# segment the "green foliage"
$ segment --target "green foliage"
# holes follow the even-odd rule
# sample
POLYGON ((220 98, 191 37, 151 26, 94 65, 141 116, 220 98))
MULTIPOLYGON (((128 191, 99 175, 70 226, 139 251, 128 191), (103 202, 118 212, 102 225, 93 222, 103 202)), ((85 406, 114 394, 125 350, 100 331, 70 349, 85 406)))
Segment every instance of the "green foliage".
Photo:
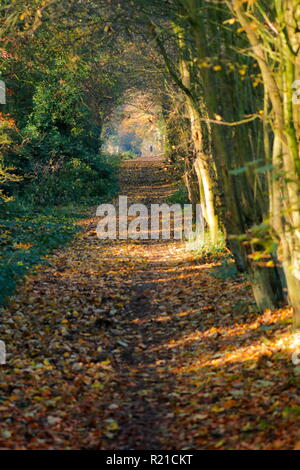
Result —
MULTIPOLYGON (((195 256, 200 258, 206 255, 219 255, 226 251, 226 244, 224 234, 220 231, 216 240, 212 240, 209 233, 205 231, 204 234, 199 237, 199 239, 192 243, 191 248, 195 256)), ((189 247, 189 243, 187 243, 188 249, 189 247)))
POLYGON ((20 179, 14 172, 14 168, 5 166, 4 161, 4 154, 7 148, 11 146, 16 138, 16 131, 17 131, 14 120, 8 115, 4 115, 0 112, 0 211, 3 203, 11 199, 4 193, 4 185, 8 183, 19 181, 20 179))
POLYGON ((27 273, 33 266, 46 261, 42 261, 43 257, 54 249, 68 242, 71 238, 79 229, 74 224, 75 219, 80 217, 79 214, 74 213, 72 209, 64 207, 59 210, 53 210, 49 209, 42 214, 10 219, 0 219, 0 305, 4 304, 8 296, 12 295, 19 279, 27 273))
POLYGON ((86 111, 78 104, 74 88, 65 89, 63 94, 56 95, 53 89, 38 85, 32 113, 28 118, 26 127, 19 133, 19 140, 2 139, 2 168, 0 172, 0 182, 7 202, 0 205, 0 225, 1 229, 0 242, 1 253, 0 258, 0 304, 5 302, 6 298, 13 293, 18 279, 22 276, 33 266, 40 262, 44 255, 68 241, 77 230, 73 224, 74 217, 52 208, 69 202, 84 203, 98 203, 112 196, 118 190, 115 178, 116 167, 109 163, 99 152, 100 142, 97 128, 87 120, 86 111))
POLYGON ((172 195, 167 198, 168 202, 172 204, 188 204, 189 202, 188 194, 185 186, 181 183, 178 188, 172 195))
POLYGON ((137 153, 135 153, 129 150, 130 151, 123 152, 119 154, 119 158, 122 160, 128 160, 137 158, 137 153))
POLYGON ((234 261, 232 257, 225 257, 222 261, 220 265, 210 271, 210 274, 219 280, 236 279, 238 275, 238 272, 234 263, 234 261))
POLYGON ((14 292, 18 280, 32 268, 43 261, 45 255, 68 241, 78 230, 73 221, 78 217, 70 203, 77 205, 98 204, 108 199, 117 192, 116 174, 117 164, 101 154, 101 122, 89 106, 85 86, 89 68, 86 64, 74 62, 70 68, 67 58, 62 55, 52 59, 36 73, 26 69, 24 81, 29 82, 30 86, 26 85, 20 80, 12 80, 10 73, 6 81, 12 89, 12 97, 8 100, 10 113, 0 114, 0 306, 14 292))
POLYGON ((4 163, 6 167, 14 167, 21 180, 16 186, 8 181, 3 185, 7 195, 22 198, 23 203, 35 206, 60 205, 72 201, 83 203, 96 198, 100 199, 107 198, 114 194, 117 188, 115 181, 115 172, 111 165, 102 159, 99 152, 101 142, 99 136, 99 129, 90 118, 89 111, 82 103, 83 89, 77 79, 84 78, 85 73, 81 71, 80 77, 75 77, 67 71, 62 71, 59 63, 51 72, 47 80, 37 84, 33 98, 33 109, 27 120, 26 126, 20 132, 22 140, 22 145, 7 146, 4 156, 4 163))
MULTIPOLYGON (((115 176, 115 168, 104 160, 100 155, 85 155, 85 159, 63 155, 62 153, 56 160, 52 160, 35 164, 34 160, 28 159, 28 164, 22 180, 16 189, 14 185, 14 194, 24 202, 34 206, 43 206, 64 204, 69 202, 86 203, 92 199, 102 200, 111 196, 116 193, 117 187, 115 176)), ((33 147, 31 142, 31 148, 33 154, 33 147)), ((75 145, 70 145, 69 149, 73 147, 75 145)))

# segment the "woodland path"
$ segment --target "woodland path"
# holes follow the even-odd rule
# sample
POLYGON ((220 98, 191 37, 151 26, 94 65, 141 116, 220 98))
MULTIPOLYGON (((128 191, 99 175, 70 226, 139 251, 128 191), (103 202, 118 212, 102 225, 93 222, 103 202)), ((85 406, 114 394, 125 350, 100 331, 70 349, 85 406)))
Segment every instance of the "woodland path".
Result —
MULTIPOLYGON (((280 356, 280 339, 287 327, 284 312, 258 314, 251 310, 252 300, 248 285, 241 278, 222 280, 212 277, 211 272, 218 260, 208 257, 198 260, 179 241, 99 241, 95 232, 98 218, 89 217, 79 222, 84 230, 76 236, 71 244, 50 256, 47 264, 37 268, 36 273, 28 276, 16 297, 2 313, 1 339, 5 339, 8 350, 8 364, 0 370, 0 449, 148 449, 152 450, 293 448, 297 440, 298 426, 296 420, 284 415, 285 408, 299 406, 295 383, 290 382, 290 362, 288 357, 280 356)), ((153 158, 125 162, 121 172, 121 194, 128 195, 131 202, 163 202, 174 190, 174 185, 169 181, 162 160, 153 158)))

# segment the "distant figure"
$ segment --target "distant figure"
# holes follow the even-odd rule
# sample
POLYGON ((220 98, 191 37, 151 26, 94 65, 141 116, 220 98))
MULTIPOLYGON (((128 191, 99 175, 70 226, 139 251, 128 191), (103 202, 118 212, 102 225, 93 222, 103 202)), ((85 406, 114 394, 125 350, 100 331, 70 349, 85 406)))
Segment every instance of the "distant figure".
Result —
POLYGON ((149 149, 150 151, 151 154, 153 151, 153 146, 151 144, 149 149))

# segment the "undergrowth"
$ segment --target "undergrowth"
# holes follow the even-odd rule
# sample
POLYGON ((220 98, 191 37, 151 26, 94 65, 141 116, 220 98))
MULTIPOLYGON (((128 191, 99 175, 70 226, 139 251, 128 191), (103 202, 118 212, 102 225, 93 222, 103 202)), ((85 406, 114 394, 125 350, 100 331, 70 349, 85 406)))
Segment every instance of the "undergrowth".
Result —
POLYGON ((220 280, 235 279, 238 277, 238 272, 235 266, 234 260, 231 254, 227 249, 224 235, 221 231, 218 234, 217 240, 213 241, 208 233, 206 231, 193 242, 186 242, 187 249, 191 250, 196 259, 207 259, 215 261, 215 266, 209 269, 209 274, 220 280))
POLYGON ((68 207, 54 208, 48 208, 39 214, 32 213, 28 216, 0 219, 0 305, 4 305, 10 295, 14 293, 18 281, 32 268, 36 265, 46 261, 42 259, 53 250, 67 243, 79 229, 75 224, 76 220, 84 216, 80 212, 80 208, 75 209, 72 205, 68 207))

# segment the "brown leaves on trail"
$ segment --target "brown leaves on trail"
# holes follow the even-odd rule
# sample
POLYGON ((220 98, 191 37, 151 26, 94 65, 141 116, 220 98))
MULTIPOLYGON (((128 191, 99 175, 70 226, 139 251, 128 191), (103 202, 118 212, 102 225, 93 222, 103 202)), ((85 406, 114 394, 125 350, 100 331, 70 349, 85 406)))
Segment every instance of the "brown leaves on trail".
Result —
MULTIPOLYGON (((181 242, 167 241, 99 241, 95 232, 97 219, 92 217, 80 222, 85 231, 77 235, 70 246, 49 257, 47 266, 38 267, 35 274, 30 275, 9 307, 1 311, 1 338, 7 345, 7 364, 0 369, 0 447, 4 449, 289 449, 299 449, 299 368, 291 362, 291 354, 299 347, 299 336, 290 330, 291 312, 286 308, 261 315, 255 312, 249 285, 241 278, 220 280, 210 274, 220 260, 207 257, 196 261, 181 242)), ((122 172, 122 194, 128 194, 131 200, 159 202, 172 192, 172 185, 168 183, 160 160, 126 162, 122 172)))

